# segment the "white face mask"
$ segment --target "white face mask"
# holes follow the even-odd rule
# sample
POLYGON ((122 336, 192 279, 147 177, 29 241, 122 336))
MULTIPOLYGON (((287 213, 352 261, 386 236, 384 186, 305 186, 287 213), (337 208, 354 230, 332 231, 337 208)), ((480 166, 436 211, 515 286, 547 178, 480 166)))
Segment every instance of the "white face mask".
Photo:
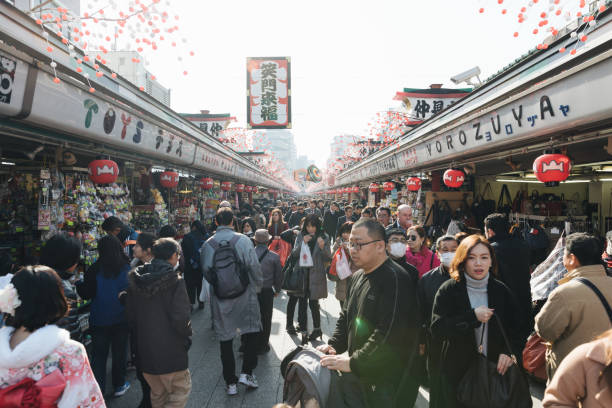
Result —
POLYGON ((180 263, 178 260, 177 263, 173 266, 173 270, 175 271, 179 268, 180 264, 180 263))
POLYGON ((607 244, 606 252, 607 254, 612 256, 612 242, 610 241, 608 241, 607 244))
POLYGON ((452 261, 455 255, 455 252, 447 252, 439 254, 440 258, 440 262, 446 267, 450 267, 452 261))
POLYGON ((390 255, 397 258, 403 257, 406 253, 406 245, 400 242, 395 242, 390 244, 390 255))

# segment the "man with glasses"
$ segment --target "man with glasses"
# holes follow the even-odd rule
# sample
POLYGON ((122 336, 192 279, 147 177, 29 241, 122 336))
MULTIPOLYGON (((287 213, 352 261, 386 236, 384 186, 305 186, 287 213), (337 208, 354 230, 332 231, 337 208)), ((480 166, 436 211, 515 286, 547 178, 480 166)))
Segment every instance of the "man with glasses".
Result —
POLYGON ((386 229, 387 247, 387 252, 392 260, 402 267, 413 279, 415 286, 417 285, 418 279, 418 271, 414 266, 406 262, 407 236, 403 230, 397 228, 395 229, 386 229))
POLYGON ((387 228, 391 222, 391 212, 390 208, 382 206, 376 210, 376 215, 379 222, 383 227, 383 228, 387 228))
POLYGON ((341 376, 334 375, 330 389, 330 406, 335 406, 334 402, 354 398, 374 407, 414 406, 419 383, 412 376, 404 374, 412 371, 408 366, 416 351, 419 325, 418 308, 415 283, 409 274, 387 256, 385 229, 374 219, 361 219, 353 225, 348 245, 352 261, 359 269, 352 277, 348 287, 347 298, 337 323, 335 331, 327 344, 322 345, 317 348, 326 354, 320 361, 323 366, 342 372, 341 376))

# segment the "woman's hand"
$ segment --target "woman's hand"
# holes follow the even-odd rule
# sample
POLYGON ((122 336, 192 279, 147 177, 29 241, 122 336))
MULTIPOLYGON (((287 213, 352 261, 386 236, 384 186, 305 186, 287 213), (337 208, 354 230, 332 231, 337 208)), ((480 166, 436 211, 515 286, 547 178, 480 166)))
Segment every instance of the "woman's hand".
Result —
POLYGON ((475 309, 474 310, 477 320, 483 323, 487 323, 489 321, 493 314, 494 310, 489 308, 485 306, 480 306, 475 309))
POLYGON ((319 237, 317 240, 317 242, 320 248, 323 249, 325 244, 325 242, 323 238, 319 237))
POLYGON ((497 366, 497 370, 500 375, 504 375, 507 371, 509 367, 514 363, 513 359, 507 355, 504 354, 500 354, 497 366))
POLYGON ((313 238, 312 235, 306 235, 303 237, 303 241, 306 243, 309 243, 312 238, 313 238))

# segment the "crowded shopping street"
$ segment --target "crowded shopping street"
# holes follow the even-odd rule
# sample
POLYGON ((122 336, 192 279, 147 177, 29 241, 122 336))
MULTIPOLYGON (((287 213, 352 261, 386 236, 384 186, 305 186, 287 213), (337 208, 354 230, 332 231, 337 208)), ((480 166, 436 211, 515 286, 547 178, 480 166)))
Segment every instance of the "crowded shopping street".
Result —
POLYGON ((186 407, 311 408, 612 408, 612 0, 410 0, 289 2, 280 0, 192 1, 170 0, 0 0, 0 408, 182 408, 186 407))

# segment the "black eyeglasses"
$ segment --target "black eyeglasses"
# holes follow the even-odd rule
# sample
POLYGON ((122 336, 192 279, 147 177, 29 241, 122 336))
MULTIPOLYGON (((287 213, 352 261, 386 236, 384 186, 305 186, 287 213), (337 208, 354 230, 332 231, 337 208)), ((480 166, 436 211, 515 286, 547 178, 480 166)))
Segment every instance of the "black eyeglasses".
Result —
POLYGON ((376 242, 383 241, 380 239, 376 240, 375 240, 363 243, 348 242, 348 244, 347 246, 349 250, 354 249, 358 251, 360 251, 363 247, 376 242))
POLYGON ((414 235, 410 235, 406 238, 408 238, 408 240, 415 241, 418 239, 418 236, 414 235))

